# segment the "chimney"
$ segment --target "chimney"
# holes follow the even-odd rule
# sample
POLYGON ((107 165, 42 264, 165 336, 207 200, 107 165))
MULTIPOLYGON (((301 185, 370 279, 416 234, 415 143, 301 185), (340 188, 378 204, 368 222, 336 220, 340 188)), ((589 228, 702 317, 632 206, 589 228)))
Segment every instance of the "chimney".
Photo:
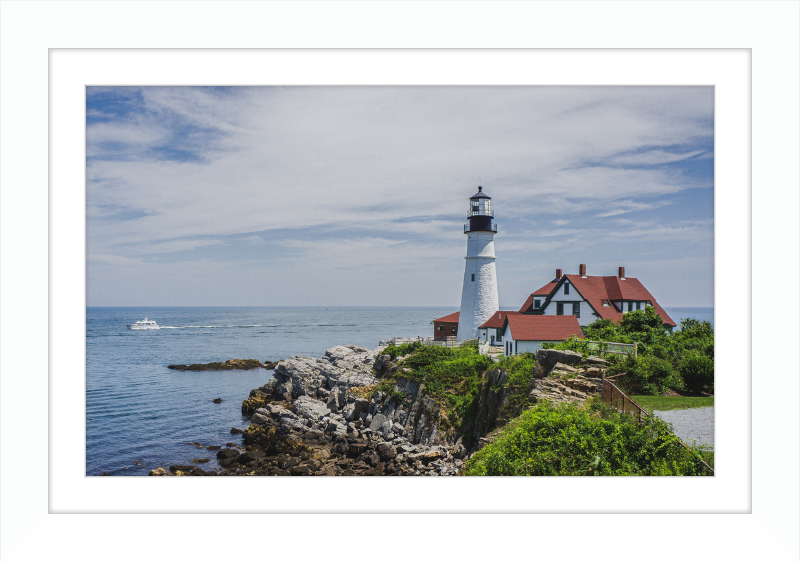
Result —
POLYGON ((618 270, 618 277, 621 279, 625 279, 625 270, 624 266, 620 266, 618 270))
POLYGON ((562 276, 562 269, 556 269, 556 280, 559 280, 562 276))
POLYGON ((585 278, 586 276, 586 265, 584 264, 580 264, 579 267, 579 273, 581 277, 585 278))

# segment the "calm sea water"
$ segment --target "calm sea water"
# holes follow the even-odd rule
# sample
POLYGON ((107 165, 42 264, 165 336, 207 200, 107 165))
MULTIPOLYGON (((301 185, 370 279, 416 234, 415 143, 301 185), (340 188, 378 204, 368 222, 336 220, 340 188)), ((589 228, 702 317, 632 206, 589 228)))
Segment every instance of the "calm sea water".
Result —
MULTIPOLYGON (((212 459, 201 466, 208 470, 217 467, 215 452, 197 447, 241 442, 241 436, 229 434, 232 427, 245 429, 250 420, 241 416, 241 403, 252 389, 267 383, 272 374, 271 370, 191 372, 170 370, 167 365, 211 362, 237 358, 275 361, 295 355, 319 357, 331 346, 353 343, 372 350, 381 339, 432 335, 431 320, 453 312, 453 307, 388 308, 384 307, 259 307, 91 308, 87 308, 86 475, 146 475, 153 467, 186 464, 199 457, 212 459), (162 330, 129 330, 125 325, 146 317, 156 321, 162 330), (211 401, 218 397, 224 400, 218 405, 211 401)), ((676 323, 687 316, 713 322, 713 308, 666 308, 676 323)))
POLYGON ((155 467, 187 463, 197 458, 212 458, 202 467, 210 469, 218 466, 214 452, 198 448, 193 442, 206 446, 241 442, 241 436, 229 434, 232 427, 245 428, 249 421, 241 416, 241 403, 252 389, 266 384, 273 372, 268 370, 192 372, 169 370, 166 365, 222 361, 233 358, 253 358, 274 361, 296 355, 319 357, 329 348, 343 344, 355 344, 372 349, 383 339, 395 336, 409 337, 432 334, 431 320, 454 311, 450 308, 289 307, 203 308, 91 308, 87 309, 87 395, 86 475, 145 475, 155 467), (153 319, 163 328, 159 330, 130 330, 125 325, 145 318, 153 319), (211 401, 218 397, 224 401, 219 405, 211 401))

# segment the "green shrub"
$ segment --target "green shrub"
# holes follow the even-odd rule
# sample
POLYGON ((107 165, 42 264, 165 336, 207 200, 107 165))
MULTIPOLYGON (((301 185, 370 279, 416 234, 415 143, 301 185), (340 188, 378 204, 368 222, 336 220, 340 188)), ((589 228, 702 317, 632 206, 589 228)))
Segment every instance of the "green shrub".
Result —
POLYGON ((707 389, 713 392, 714 382, 714 361, 710 358, 704 355, 690 355, 683 360, 680 365, 680 371, 684 384, 688 390, 695 392, 700 392, 707 389))
POLYGON ((405 356, 414 351, 423 347, 421 343, 417 342, 410 343, 405 343, 398 346, 393 343, 385 348, 382 353, 390 356, 392 360, 399 356, 405 356))
POLYGON ((465 466, 464 473, 468 475, 494 475, 499 476, 524 475, 701 475, 703 470, 699 452, 684 448, 665 422, 657 418, 648 419, 641 425, 631 416, 621 415, 601 407, 580 408, 567 404, 555 406, 545 402, 524 413, 501 433, 497 440, 474 454, 465 466), (596 416, 595 409, 604 415, 596 416))

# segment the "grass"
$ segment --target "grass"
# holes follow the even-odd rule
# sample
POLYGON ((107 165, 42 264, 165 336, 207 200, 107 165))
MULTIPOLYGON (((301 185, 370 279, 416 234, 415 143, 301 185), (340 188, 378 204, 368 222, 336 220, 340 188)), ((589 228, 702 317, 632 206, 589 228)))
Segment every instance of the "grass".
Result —
POLYGON ((654 410, 670 410, 709 407, 714 407, 714 396, 700 397, 664 396, 652 396, 638 395, 630 397, 652 415, 654 410))

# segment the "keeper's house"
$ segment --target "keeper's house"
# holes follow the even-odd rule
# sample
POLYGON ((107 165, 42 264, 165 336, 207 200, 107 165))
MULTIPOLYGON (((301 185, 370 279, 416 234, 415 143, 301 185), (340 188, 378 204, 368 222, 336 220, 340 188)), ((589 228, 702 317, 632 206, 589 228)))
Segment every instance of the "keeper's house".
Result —
POLYGON ((578 275, 568 274, 562 275, 562 269, 556 269, 555 277, 552 281, 530 294, 519 311, 524 314, 547 316, 574 316, 582 327, 602 318, 620 322, 624 313, 636 310, 642 310, 647 306, 653 306, 665 325, 670 329, 677 325, 636 278, 625 277, 625 267, 619 267, 617 276, 586 276, 586 264, 580 264, 578 275))

